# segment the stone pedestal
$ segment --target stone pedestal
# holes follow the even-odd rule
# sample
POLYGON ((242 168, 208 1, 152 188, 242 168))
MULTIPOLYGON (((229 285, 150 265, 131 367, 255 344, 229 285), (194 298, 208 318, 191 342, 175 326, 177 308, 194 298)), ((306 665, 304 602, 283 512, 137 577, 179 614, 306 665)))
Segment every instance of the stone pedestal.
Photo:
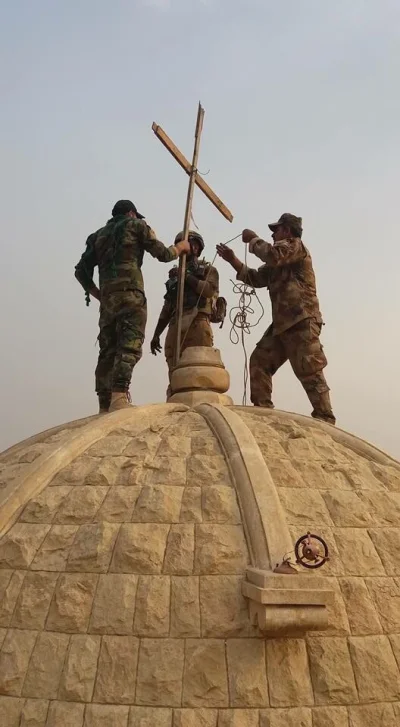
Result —
POLYGON ((167 401, 171 403, 183 403, 189 406, 193 406, 202 403, 216 403, 226 405, 232 405, 234 401, 225 393, 229 390, 230 382, 229 372, 225 369, 218 348, 200 347, 187 347, 182 355, 178 364, 172 372, 171 381, 171 395, 167 401))

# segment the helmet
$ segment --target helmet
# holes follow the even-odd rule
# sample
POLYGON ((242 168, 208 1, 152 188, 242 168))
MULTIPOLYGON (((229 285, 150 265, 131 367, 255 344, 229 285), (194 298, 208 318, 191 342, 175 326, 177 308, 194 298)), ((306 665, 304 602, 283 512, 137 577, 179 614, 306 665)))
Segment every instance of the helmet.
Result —
MULTIPOLYGON (((190 242, 197 242, 200 246, 200 255, 203 251, 205 246, 204 241, 201 235, 197 232, 193 231, 189 231, 188 236, 189 243, 190 242)), ((183 239, 183 230, 176 235, 175 240, 175 244, 182 241, 183 239)))

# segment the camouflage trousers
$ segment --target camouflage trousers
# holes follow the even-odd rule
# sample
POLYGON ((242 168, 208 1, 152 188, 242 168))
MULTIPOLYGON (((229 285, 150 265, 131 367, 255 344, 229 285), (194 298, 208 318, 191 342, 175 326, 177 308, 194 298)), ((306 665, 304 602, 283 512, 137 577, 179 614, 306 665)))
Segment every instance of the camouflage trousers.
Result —
MULTIPOLYGON (((197 346, 213 347, 213 334, 208 314, 199 313, 192 322, 187 330, 182 336, 181 348, 181 352, 190 347, 197 346)), ((172 323, 169 327, 165 341, 164 351, 168 369, 169 379, 170 381, 174 360, 174 352, 176 336, 176 324, 172 323)))
POLYGON ((273 336, 272 325, 266 332, 257 345, 250 358, 250 377, 251 401, 256 406, 262 406, 273 408, 272 396, 272 376, 288 359, 295 374, 302 384, 313 407, 312 416, 335 424, 335 418, 332 411, 329 394, 329 389, 323 371, 327 364, 327 360, 320 341, 321 324, 314 319, 310 318, 300 322, 281 334, 273 336))
POLYGON ((101 301, 99 327, 99 355, 95 375, 96 390, 101 408, 108 408, 111 400, 111 392, 128 392, 131 380, 132 370, 141 357, 147 318, 147 308, 145 295, 139 291, 124 291, 112 293, 101 301))

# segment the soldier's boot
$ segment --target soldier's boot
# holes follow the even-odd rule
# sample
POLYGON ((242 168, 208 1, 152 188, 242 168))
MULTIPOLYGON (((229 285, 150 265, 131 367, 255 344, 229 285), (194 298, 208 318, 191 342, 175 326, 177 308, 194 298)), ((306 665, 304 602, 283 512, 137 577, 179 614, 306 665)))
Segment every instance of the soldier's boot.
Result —
POLYGON ((314 391, 307 391, 308 396, 313 408, 311 415, 312 417, 329 423, 335 426, 336 419, 333 413, 330 400, 329 390, 322 392, 314 391))
POLYGON ((111 402, 109 410, 110 413, 121 409, 128 408, 131 406, 130 396, 128 392, 112 392, 111 397, 111 402))
POLYGON ((100 393, 102 394, 98 394, 99 408, 99 414, 105 414, 109 412, 109 410, 111 402, 111 393, 100 393))

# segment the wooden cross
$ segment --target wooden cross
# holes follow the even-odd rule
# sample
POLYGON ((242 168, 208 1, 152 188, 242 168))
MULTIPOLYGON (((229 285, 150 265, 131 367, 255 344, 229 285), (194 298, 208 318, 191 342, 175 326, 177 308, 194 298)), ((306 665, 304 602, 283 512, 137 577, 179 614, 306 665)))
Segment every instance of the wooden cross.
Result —
MULTIPOLYGON (((189 176, 183 231, 184 239, 188 240, 194 190, 196 184, 206 196, 230 223, 233 219, 233 215, 220 199, 198 173, 197 167, 201 135, 203 124, 204 110, 199 102, 197 117, 193 155, 191 164, 180 151, 159 125, 153 123, 152 129, 157 137, 163 144, 189 176)), ((176 366, 180 358, 184 289, 186 265, 186 254, 180 256, 179 263, 177 307, 176 318, 177 323, 174 356, 174 365, 176 366)))

